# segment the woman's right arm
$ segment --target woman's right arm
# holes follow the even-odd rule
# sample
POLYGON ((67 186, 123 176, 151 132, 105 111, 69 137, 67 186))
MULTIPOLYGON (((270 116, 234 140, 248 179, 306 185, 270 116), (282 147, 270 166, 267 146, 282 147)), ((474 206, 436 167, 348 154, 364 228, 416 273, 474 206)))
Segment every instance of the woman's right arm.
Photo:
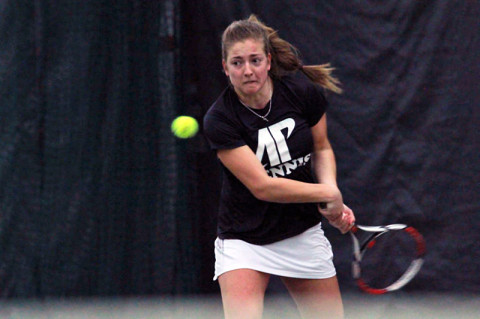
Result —
POLYGON ((273 178, 268 175, 263 166, 251 149, 247 145, 232 149, 224 149, 217 151, 217 155, 224 166, 232 172, 250 191, 255 197, 261 200, 280 203, 291 203, 314 202, 312 203, 342 201, 341 193, 336 186, 324 184, 308 183, 298 181, 284 178, 273 178))

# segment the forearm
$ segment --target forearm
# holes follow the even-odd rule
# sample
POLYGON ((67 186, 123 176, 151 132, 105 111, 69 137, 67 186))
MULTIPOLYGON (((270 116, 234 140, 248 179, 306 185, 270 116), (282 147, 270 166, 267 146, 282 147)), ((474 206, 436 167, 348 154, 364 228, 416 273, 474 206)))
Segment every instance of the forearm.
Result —
POLYGON ((335 185, 324 184, 308 183, 282 178, 273 178, 269 177, 264 183, 257 185, 256 189, 251 189, 254 196, 262 200, 281 203, 302 203, 311 202, 315 203, 324 202, 329 202, 337 200, 342 197, 338 189, 335 185))
POLYGON ((327 184, 337 186, 336 175, 336 165, 335 156, 332 149, 329 144, 328 146, 320 149, 316 151, 313 155, 313 162, 314 172, 319 183, 323 184, 327 184))
MULTIPOLYGON (((336 178, 336 163, 334 153, 328 140, 324 144, 317 148, 313 155, 313 168, 318 181, 320 183, 324 185, 329 185, 334 186, 338 189, 336 178)), ((340 216, 339 211, 343 206, 343 199, 341 195, 334 201, 325 201, 326 205, 320 208, 323 215, 328 219, 333 217, 340 216)))

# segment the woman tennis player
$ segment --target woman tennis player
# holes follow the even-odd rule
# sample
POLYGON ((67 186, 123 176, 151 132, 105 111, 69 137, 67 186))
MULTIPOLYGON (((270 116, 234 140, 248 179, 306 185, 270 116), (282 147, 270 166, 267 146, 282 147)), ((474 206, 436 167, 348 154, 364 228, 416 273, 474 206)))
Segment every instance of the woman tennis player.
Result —
POLYGON ((262 318, 264 295, 271 275, 279 276, 294 299, 303 318, 343 318, 343 306, 332 258, 332 249, 321 227, 322 215, 343 233, 347 232, 355 220, 352 210, 343 204, 341 193, 337 187, 335 157, 327 137, 326 100, 323 93, 324 89, 340 92, 327 65, 315 66, 302 66, 296 50, 291 44, 278 37, 276 32, 259 21, 254 15, 246 20, 234 21, 224 32, 222 38, 222 62, 224 71, 230 83, 204 117, 204 130, 211 146, 216 152, 223 168, 223 182, 219 207, 218 236, 215 242, 215 273, 214 280, 218 278, 226 318, 262 318), (319 208, 320 201, 327 203, 326 208, 319 208))

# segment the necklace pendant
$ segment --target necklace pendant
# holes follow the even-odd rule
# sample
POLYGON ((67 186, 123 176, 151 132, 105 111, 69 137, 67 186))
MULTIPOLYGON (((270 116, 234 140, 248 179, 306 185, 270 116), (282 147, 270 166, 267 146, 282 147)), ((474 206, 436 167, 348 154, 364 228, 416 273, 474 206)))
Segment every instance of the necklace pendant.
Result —
POLYGON ((253 108, 252 108, 243 102, 239 99, 238 99, 241 104, 252 113, 256 116, 262 119, 267 122, 269 122, 269 119, 268 121, 267 117, 270 113, 272 105, 272 97, 271 97, 269 102, 269 106, 268 110, 265 115, 261 115, 254 111, 253 108))

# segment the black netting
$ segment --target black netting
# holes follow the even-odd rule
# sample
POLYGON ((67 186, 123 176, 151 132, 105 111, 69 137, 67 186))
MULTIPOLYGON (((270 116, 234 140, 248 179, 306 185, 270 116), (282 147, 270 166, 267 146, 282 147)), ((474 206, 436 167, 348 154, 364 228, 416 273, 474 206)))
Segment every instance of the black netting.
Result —
MULTIPOLYGON (((227 83, 220 62, 220 34, 232 20, 246 17, 253 12, 301 50, 305 64, 331 62, 343 84, 345 94, 329 96, 329 136, 337 155, 339 182, 346 201, 356 211, 359 222, 369 224, 396 222, 410 223, 423 233, 427 241, 427 258, 423 269, 407 290, 479 291, 478 260, 472 258, 479 248, 477 213, 479 184, 478 135, 480 98, 478 94, 480 7, 476 1, 388 1, 380 3, 369 1, 168 1, 107 0, 92 1, 0 0, 0 296, 5 297, 172 294, 218 291, 217 284, 213 282, 213 250, 220 177, 215 155, 209 150, 201 133, 186 142, 173 138, 168 125, 177 114, 188 114, 200 119, 227 83)), ((335 248, 335 259, 342 289, 353 287, 350 277, 350 242, 328 226, 326 231, 335 248)))
MULTIPOLYGON (((192 86, 191 105, 196 104, 205 112, 228 83, 221 69, 220 35, 223 30, 232 20, 245 18, 253 12, 301 50, 305 64, 331 62, 336 69, 335 73, 343 83, 344 95, 329 95, 329 136, 337 157, 339 184, 346 202, 356 212, 358 221, 365 224, 408 223, 418 228, 426 237, 428 251, 424 267, 416 279, 405 289, 452 291, 479 291, 480 283, 474 271, 479 263, 470 257, 479 247, 479 223, 473 221, 480 204, 477 194, 479 190, 478 132, 480 99, 477 80, 480 69, 478 34, 480 6, 474 1, 386 1, 382 2, 358 1, 245 1, 238 5, 207 1, 184 2, 185 22, 191 25, 184 32, 187 84, 192 86)), ((341 285, 345 289, 354 287, 350 274, 351 245, 349 240, 326 225, 326 231, 334 245, 336 263, 341 285)), ((201 216, 215 216, 212 208, 217 200, 204 193, 199 182, 196 197, 207 202, 201 216)), ((213 177, 205 177, 204 167, 197 168, 199 177, 217 180, 215 167, 207 166, 213 177)), ((206 148, 198 157, 205 160, 213 158, 206 148)), ((209 243, 214 235, 214 229, 204 240, 209 243)))
POLYGON ((2 296, 97 295, 123 295, 186 292, 194 290, 195 282, 188 281, 182 286, 176 285, 183 277, 184 260, 191 260, 192 252, 182 250, 185 245, 179 233, 190 222, 178 211, 185 211, 185 193, 179 191, 182 187, 177 141, 169 133, 169 123, 176 113, 179 90, 177 69, 179 8, 176 1, 149 2, 135 1, 56 2, 52 1, 3 1, 1 9, 2 18, 1 65, 1 163, 0 268, 0 292, 2 296))

